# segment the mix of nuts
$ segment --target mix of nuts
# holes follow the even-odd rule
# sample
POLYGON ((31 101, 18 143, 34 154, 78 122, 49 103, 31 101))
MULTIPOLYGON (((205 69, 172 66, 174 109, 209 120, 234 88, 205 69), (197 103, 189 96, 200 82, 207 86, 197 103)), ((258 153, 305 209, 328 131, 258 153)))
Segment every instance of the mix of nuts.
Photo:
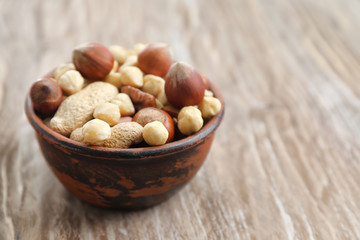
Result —
POLYGON ((209 89, 209 83, 206 77, 184 62, 173 62, 171 52, 168 46, 164 44, 137 44, 130 50, 117 45, 108 48, 96 43, 87 43, 79 46, 73 50, 72 63, 66 63, 57 67, 52 77, 43 78, 35 82, 31 87, 30 94, 33 106, 36 112, 50 128, 59 133, 76 141, 91 145, 96 145, 114 148, 126 148, 140 146, 149 146, 161 145, 193 134, 199 131, 207 120, 216 115, 221 109, 221 103, 209 89))

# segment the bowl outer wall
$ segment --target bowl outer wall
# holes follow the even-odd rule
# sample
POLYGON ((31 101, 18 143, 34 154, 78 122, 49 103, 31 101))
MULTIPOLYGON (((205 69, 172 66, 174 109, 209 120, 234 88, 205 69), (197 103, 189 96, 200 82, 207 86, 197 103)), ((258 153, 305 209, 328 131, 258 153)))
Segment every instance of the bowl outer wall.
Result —
POLYGON ((89 147, 65 137, 53 131, 45 125, 41 119, 37 117, 32 108, 30 98, 27 96, 26 107, 26 114, 35 131, 41 149, 50 168, 67 189, 81 199, 95 205, 104 207, 141 208, 151 206, 165 200, 179 189, 194 176, 206 158, 212 143, 215 131, 223 118, 224 110, 224 102, 216 87, 212 85, 212 89, 223 104, 219 114, 211 119, 200 132, 181 140, 157 147, 126 149, 113 149, 101 147, 89 147))

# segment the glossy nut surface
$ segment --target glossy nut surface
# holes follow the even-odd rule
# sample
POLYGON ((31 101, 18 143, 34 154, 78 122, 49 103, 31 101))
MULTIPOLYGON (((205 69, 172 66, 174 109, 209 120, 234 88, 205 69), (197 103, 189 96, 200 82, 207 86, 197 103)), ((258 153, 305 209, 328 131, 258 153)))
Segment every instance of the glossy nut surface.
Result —
POLYGON ((50 78, 42 78, 34 83, 31 87, 30 91, 30 95, 32 103, 36 112, 42 117, 48 117, 52 115, 56 111, 58 107, 61 103, 63 94, 60 86, 56 83, 54 79, 50 78))
POLYGON ((172 58, 171 53, 168 46, 164 44, 158 44, 160 43, 156 44, 149 44, 144 50, 139 53, 138 58, 138 67, 146 74, 152 74, 157 76, 162 77, 166 75, 172 63, 172 58))
POLYGON ((175 62, 171 67, 166 77, 165 84, 165 91, 167 99, 173 106, 181 107, 195 105, 199 104, 202 100, 204 95, 205 89, 204 83, 202 78, 200 74, 193 68, 189 65, 183 62, 175 62))
POLYGON ((86 78, 93 80, 100 80, 104 78, 109 74, 113 67, 114 61, 113 55, 111 53, 106 47, 100 44, 96 43, 85 43, 80 45, 73 50, 73 55, 72 59, 75 66, 78 71, 86 78))

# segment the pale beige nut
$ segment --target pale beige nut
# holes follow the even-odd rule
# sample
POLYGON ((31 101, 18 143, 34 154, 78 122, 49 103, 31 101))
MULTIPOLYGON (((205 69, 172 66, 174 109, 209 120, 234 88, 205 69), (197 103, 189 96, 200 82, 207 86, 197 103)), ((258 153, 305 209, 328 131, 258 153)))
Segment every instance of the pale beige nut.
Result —
POLYGON ((112 84, 118 88, 121 88, 122 84, 121 77, 121 73, 112 71, 105 77, 104 81, 109 83, 112 84))
POLYGON ((111 148, 128 148, 133 145, 140 143, 143 139, 142 133, 143 131, 143 127, 139 124, 135 122, 121 122, 111 128, 111 137, 102 144, 102 146, 103 146, 111 148))
POLYGON ((121 116, 129 116, 134 114, 135 112, 135 108, 128 94, 124 93, 120 93, 116 95, 110 102, 117 105, 119 108, 121 116))
POLYGON ((102 145, 104 141, 110 138, 111 136, 111 128, 108 123, 98 119, 93 119, 85 124, 82 128, 83 139, 86 144, 95 145, 102 145))
POLYGON ((205 89, 204 97, 213 97, 214 95, 212 91, 210 90, 205 89))
POLYGON ((99 119, 106 122, 111 126, 113 126, 117 124, 120 119, 121 116, 119 106, 115 104, 107 102, 101 104, 96 107, 93 114, 94 118, 99 119))
POLYGON ((200 104, 199 103, 198 107, 201 112, 203 118, 207 118, 212 117, 219 113, 221 109, 221 103, 217 98, 213 97, 204 97, 204 98, 200 104))
POLYGON ((58 81, 61 76, 62 75, 66 72, 70 70, 75 70, 75 67, 73 63, 67 63, 63 64, 60 64, 56 69, 54 73, 54 79, 56 79, 58 81))
POLYGON ((100 81, 98 81, 90 84, 79 92, 68 97, 61 103, 57 111, 53 117, 50 122, 50 127, 55 131, 65 136, 69 136, 74 129, 81 127, 88 121, 92 118, 93 112, 96 106, 102 103, 110 101, 113 98, 118 94, 118 89, 111 84, 100 81))
POLYGON ((166 96, 165 91, 161 91, 157 96, 157 98, 164 106, 168 104, 168 101, 166 96))
POLYGON ((149 74, 147 75, 145 75, 143 79, 143 85, 142 90, 156 97, 162 92, 164 91, 165 81, 163 78, 153 75, 149 74))
POLYGON ((139 54, 140 52, 146 48, 146 44, 140 43, 138 43, 134 45, 133 50, 135 54, 139 54))
POLYGON ((132 55, 128 57, 127 58, 124 63, 123 63, 119 69, 120 71, 124 69, 125 67, 130 66, 137 66, 138 60, 138 59, 137 55, 132 55))
POLYGON ((109 49, 113 56, 116 61, 118 61, 119 64, 123 64, 126 61, 127 57, 133 54, 133 52, 121 46, 117 45, 113 45, 109 47, 109 49))
POLYGON ((200 110, 193 106, 186 106, 188 107, 183 107, 180 111, 178 115, 178 128, 182 134, 186 135, 190 135, 197 132, 202 128, 203 124, 203 119, 200 110))
POLYGON ((84 83, 84 79, 80 73, 81 72, 79 72, 75 70, 70 70, 61 75, 61 76, 58 81, 58 83, 62 89, 67 95, 71 95, 80 91, 83 87, 84 83))
POLYGON ((168 138, 169 133, 165 126, 159 121, 154 121, 145 125, 143 131, 143 137, 146 143, 153 146, 156 146, 165 144, 168 138))
POLYGON ((113 69, 112 67, 111 72, 117 72, 119 68, 119 64, 118 61, 114 60, 113 69))
POLYGON ((143 74, 141 70, 137 67, 133 66, 128 66, 120 70, 121 76, 121 81, 122 85, 128 85, 134 87, 139 88, 143 86, 143 74))
POLYGON ((84 139, 82 131, 83 128, 81 127, 79 128, 78 128, 73 131, 72 132, 70 135, 70 139, 71 139, 75 141, 82 142, 83 144, 84 140, 84 139))

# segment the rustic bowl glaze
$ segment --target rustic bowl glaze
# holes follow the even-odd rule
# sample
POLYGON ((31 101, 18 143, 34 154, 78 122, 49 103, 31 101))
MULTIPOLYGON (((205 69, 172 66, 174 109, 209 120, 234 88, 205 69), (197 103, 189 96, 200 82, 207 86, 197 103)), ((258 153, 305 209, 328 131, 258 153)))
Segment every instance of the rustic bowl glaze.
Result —
POLYGON ((129 209, 139 209, 149 207, 162 202, 174 194, 194 176, 205 160, 213 141, 215 132, 224 115, 224 101, 218 89, 211 83, 211 89, 215 95, 222 103, 222 108, 219 114, 208 121, 198 133, 188 137, 162 146, 125 149, 116 149, 101 147, 90 147, 65 137, 48 128, 34 112, 29 96, 27 96, 25 107, 27 117, 34 129, 42 152, 50 168, 64 186, 77 197, 91 204, 101 207, 129 209))

